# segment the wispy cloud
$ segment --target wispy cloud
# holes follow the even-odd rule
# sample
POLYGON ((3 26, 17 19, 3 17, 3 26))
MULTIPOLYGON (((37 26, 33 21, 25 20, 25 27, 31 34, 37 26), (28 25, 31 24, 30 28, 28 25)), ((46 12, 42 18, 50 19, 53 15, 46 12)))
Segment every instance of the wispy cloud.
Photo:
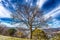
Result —
POLYGON ((39 7, 40 9, 43 5, 47 0, 38 0, 37 3, 37 4, 39 7))
MULTIPOLYGON (((55 8, 54 6, 52 7, 52 6, 50 7, 50 5, 47 2, 46 9, 48 9, 49 10, 49 8, 51 8, 51 10, 47 13, 43 15, 43 17, 45 20, 49 19, 50 17, 55 17, 57 14, 60 13, 60 5, 55 8), (54 9, 53 8, 54 7, 54 9), (48 6, 47 6, 48 5, 48 6), (48 7, 48 8, 47 7, 48 7)), ((1 17, 8 17, 8 18, 11 18, 10 14, 12 13, 3 7, 2 4, 0 4, 0 19, 1 17)), ((60 21, 56 20, 56 19, 51 20, 53 22, 50 24, 50 23, 48 23, 50 26, 52 26, 52 27, 57 27, 60 26, 60 21)), ((36 4, 38 5, 39 8, 41 8, 43 5, 47 0, 37 0, 37 3, 36 4)), ((31 1, 31 0, 26 0, 26 2, 30 3, 32 7, 32 5, 35 5, 31 2, 31 3, 27 1, 31 1)), ((13 26, 7 23, 2 23, 8 25, 12 27, 13 26)), ((15 7, 14 4, 12 4, 13 8, 15 9, 15 7)), ((6 4, 7 7, 8 7, 8 5, 10 6, 9 4, 6 4)), ((18 24, 14 24, 14 25, 18 25, 18 24)), ((0 0, 1 3, 1 0, 0 0)), ((53 4, 53 3, 50 3, 53 4)), ((12 9, 12 8, 9 8, 12 9)), ((47 10, 44 10, 47 11, 47 10)))
POLYGON ((43 19, 44 17, 46 21, 48 18, 56 16, 57 13, 60 13, 60 6, 57 7, 48 13, 44 15, 43 14, 43 19))
POLYGON ((49 20, 53 23, 48 23, 48 24, 51 28, 55 28, 60 27, 60 21, 59 21, 55 19, 51 19, 53 20, 49 20))
POLYGON ((0 0, 1 3, 2 0, 0 0))
POLYGON ((25 24, 21 23, 12 24, 4 22, 1 22, 0 25, 6 25, 8 27, 22 27, 27 28, 27 26, 25 24))
POLYGON ((57 7, 48 13, 47 12, 44 16, 43 14, 43 18, 46 20, 49 19, 50 21, 51 23, 48 22, 49 27, 54 28, 60 27, 60 21, 59 21, 55 18, 59 13, 60 15, 60 6, 57 6, 57 7), (52 18, 52 20, 51 20, 48 18, 52 18))
POLYGON ((0 2, 0 18, 5 17, 10 18, 11 16, 10 17, 11 12, 4 8, 2 4, 0 2))

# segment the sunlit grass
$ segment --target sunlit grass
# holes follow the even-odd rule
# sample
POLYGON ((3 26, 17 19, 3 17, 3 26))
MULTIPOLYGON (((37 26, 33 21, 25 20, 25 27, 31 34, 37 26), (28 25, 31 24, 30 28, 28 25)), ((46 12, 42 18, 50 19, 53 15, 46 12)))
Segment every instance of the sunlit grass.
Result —
POLYGON ((18 38, 14 37, 4 36, 0 35, 0 40, 29 40, 31 39, 22 38, 18 38))
MULTIPOLYGON (((35 40, 35 39, 30 39, 24 38, 19 38, 7 36, 4 36, 0 35, 0 40, 35 40)), ((36 39, 36 40, 38 40, 40 39, 36 39)), ((42 40, 44 40, 43 38, 42 40)))

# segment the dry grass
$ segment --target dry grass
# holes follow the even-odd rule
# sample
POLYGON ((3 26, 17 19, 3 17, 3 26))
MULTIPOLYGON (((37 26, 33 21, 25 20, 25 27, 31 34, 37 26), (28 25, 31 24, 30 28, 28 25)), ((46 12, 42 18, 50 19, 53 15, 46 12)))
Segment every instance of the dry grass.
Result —
POLYGON ((29 40, 31 39, 19 38, 13 37, 5 36, 0 35, 0 40, 29 40))

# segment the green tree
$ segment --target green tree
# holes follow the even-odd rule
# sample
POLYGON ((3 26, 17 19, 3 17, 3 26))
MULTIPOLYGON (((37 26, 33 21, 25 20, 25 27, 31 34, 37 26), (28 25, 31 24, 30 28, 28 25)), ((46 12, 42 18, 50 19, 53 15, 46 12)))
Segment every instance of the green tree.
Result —
POLYGON ((16 29, 12 28, 11 27, 8 31, 9 35, 12 36, 13 36, 16 31, 16 29))

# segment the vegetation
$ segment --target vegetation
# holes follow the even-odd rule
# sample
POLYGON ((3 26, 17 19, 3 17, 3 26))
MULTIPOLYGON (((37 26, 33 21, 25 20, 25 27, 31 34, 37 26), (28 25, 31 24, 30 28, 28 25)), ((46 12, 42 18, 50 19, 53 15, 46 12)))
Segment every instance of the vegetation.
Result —
POLYGON ((54 35, 50 40, 60 40, 60 33, 58 33, 54 35))
POLYGON ((48 39, 44 31, 41 30, 37 28, 34 30, 33 29, 32 36, 33 34, 33 39, 35 39, 38 40, 36 39, 43 40, 41 39, 46 40, 48 39))
POLYGON ((25 33, 18 31, 15 33, 16 37, 23 38, 24 38, 24 34, 25 33))
MULTIPOLYGON (((60 40, 60 32, 56 33, 50 38, 48 39, 48 38, 43 30, 36 28, 32 31, 32 39, 22 38, 24 36, 23 33, 23 32, 18 31, 16 32, 17 36, 15 37, 4 36, 0 35, 0 40, 56 40, 60 40), (15 38, 18 36, 19 36, 19 38, 15 38)), ((14 29, 10 29, 8 30, 9 34, 9 35, 13 35, 14 34, 16 30, 14 29), (13 30, 13 31, 12 32, 12 30, 13 30)))
POLYGON ((16 29, 12 28, 8 30, 9 35, 12 36, 13 36, 16 31, 16 29))
MULTIPOLYGON (((0 40, 36 40, 34 39, 32 39, 22 38, 18 38, 14 37, 4 36, 0 35, 0 40)), ((58 35, 55 36, 49 39, 50 40, 60 40, 60 36, 58 35)), ((35 39, 37 40, 44 40, 46 39, 41 39, 43 38, 39 39, 35 39)))

